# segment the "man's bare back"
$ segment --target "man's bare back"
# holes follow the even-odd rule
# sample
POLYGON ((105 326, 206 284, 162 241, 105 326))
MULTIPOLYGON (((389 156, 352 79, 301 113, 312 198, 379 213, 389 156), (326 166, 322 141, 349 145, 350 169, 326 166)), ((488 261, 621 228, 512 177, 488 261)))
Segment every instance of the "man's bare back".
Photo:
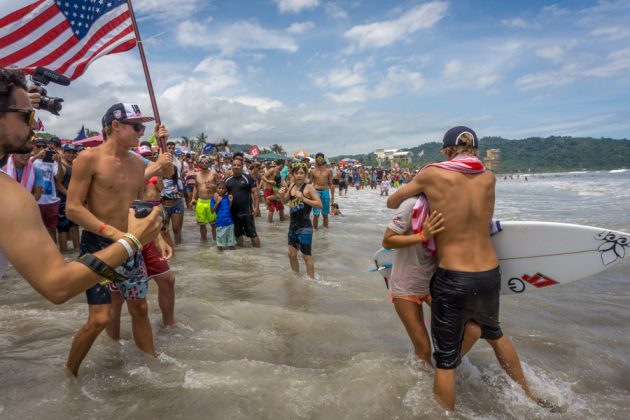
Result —
POLYGON ((429 209, 441 212, 448 228, 435 237, 437 246, 440 251, 438 257, 440 267, 447 269, 468 272, 476 272, 494 269, 499 263, 490 238, 489 231, 494 210, 495 198, 495 176, 489 171, 478 174, 464 174, 454 171, 433 167, 424 170, 410 185, 421 187, 429 202, 429 209))

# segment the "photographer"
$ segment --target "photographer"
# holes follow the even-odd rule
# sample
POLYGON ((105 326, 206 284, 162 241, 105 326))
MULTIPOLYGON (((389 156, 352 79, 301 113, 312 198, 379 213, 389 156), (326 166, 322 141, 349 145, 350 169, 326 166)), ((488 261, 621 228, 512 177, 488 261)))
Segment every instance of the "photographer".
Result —
MULTIPOLYGON (((103 276, 81 262, 66 263, 43 226, 37 207, 30 193, 4 173, 0 173, 0 189, 5 197, 0 215, 0 278, 9 261, 32 287, 52 303, 62 303, 86 289, 103 280, 103 276), (37 263, 33 261, 36 251, 37 263)), ((29 141, 33 133, 34 112, 26 90, 26 83, 22 72, 0 69, 0 166, 4 165, 9 153, 21 154, 30 152, 31 148, 29 141)), ((154 239, 158 234, 161 222, 157 208, 151 215, 144 219, 136 219, 130 210, 128 218, 128 231, 144 244, 154 239)), ((117 242, 92 255, 106 265, 116 267, 128 259, 127 246, 135 246, 132 242, 123 239, 127 245, 117 242)))
POLYGON ((43 191, 38 201, 41 216, 45 226, 54 242, 57 243, 57 238, 56 231, 59 220, 60 199, 57 195, 55 179, 59 169, 59 165, 57 161, 59 156, 55 150, 55 146, 51 143, 42 138, 36 138, 32 144, 40 151, 34 155, 33 162, 34 167, 41 171, 43 178, 43 191))

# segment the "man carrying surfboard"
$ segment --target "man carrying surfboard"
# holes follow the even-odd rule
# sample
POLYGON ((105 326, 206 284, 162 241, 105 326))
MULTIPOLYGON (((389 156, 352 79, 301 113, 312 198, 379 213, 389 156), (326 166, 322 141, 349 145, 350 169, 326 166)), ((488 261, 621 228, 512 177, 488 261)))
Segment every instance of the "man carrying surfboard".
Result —
POLYGON ((488 231, 493 215, 495 199, 495 178, 477 157, 478 139, 474 131, 468 127, 458 126, 447 131, 443 139, 442 153, 450 160, 428 165, 411 181, 388 198, 387 207, 396 209, 404 200, 424 193, 428 201, 430 211, 439 211, 449 227, 435 235, 438 254, 438 267, 430 284, 432 338, 437 369, 434 381, 434 392, 439 402, 449 410, 454 410, 456 369, 461 362, 460 352, 465 324, 472 319, 481 327, 481 336, 490 343, 501 365, 509 376, 521 386, 528 397, 538 401, 532 394, 523 373, 519 358, 509 338, 504 336, 499 325, 499 299, 501 275, 497 257, 488 231))

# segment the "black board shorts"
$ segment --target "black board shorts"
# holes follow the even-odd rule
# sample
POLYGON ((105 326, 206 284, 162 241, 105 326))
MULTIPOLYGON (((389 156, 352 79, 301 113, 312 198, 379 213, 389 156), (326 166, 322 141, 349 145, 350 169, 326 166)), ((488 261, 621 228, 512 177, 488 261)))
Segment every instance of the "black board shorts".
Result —
POLYGON ((234 233, 237 238, 244 235, 249 238, 253 238, 257 237, 257 234, 255 226, 254 216, 250 214, 251 215, 232 216, 234 224, 234 233))
POLYGON ((494 340, 501 338, 503 334, 499 325, 499 298, 501 283, 501 273, 500 266, 488 271, 478 272, 462 272, 438 268, 430 281, 430 290, 432 299, 431 306, 431 334, 434 347, 434 356, 437 368, 444 369, 454 369, 461 363, 460 352, 466 323, 471 320, 477 323, 481 328, 481 338, 494 340))

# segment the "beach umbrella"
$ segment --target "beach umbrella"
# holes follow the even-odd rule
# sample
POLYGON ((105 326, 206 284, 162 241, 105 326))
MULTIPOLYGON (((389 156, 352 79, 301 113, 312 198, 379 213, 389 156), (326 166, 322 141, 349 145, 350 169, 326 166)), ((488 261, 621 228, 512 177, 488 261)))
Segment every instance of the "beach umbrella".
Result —
POLYGON ((103 141, 102 135, 98 135, 86 138, 82 140, 73 141, 72 144, 77 145, 81 145, 85 147, 95 147, 100 145, 103 141))

